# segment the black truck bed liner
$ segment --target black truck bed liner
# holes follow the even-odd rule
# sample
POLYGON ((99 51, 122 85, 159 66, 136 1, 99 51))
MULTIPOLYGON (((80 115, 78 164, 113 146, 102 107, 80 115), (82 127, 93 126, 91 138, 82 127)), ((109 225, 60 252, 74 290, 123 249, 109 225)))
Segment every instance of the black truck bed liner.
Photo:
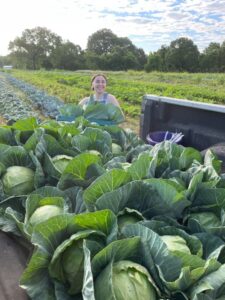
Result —
POLYGON ((225 143, 225 106, 200 102, 165 97, 161 97, 154 95, 145 95, 143 98, 140 122, 140 137, 146 141, 146 137, 149 132, 160 131, 182 132, 185 135, 181 143, 185 146, 190 146, 196 148, 200 151, 219 143, 225 143))

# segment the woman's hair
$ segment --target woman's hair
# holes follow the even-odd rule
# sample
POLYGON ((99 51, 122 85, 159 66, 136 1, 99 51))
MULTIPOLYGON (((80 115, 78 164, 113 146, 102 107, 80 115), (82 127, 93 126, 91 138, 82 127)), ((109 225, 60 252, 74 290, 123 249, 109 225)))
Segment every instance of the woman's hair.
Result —
POLYGON ((107 77, 103 74, 98 73, 100 74, 95 74, 91 79, 91 84, 92 84, 96 77, 101 76, 106 80, 107 83, 107 77))

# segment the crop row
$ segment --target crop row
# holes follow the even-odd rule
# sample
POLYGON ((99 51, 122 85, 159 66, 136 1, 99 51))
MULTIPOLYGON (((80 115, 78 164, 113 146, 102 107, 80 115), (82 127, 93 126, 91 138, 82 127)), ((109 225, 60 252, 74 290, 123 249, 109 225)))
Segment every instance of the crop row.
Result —
POLYGON ((0 113, 3 118, 7 120, 13 119, 16 120, 20 118, 27 118, 25 117, 33 116, 38 117, 38 113, 34 111, 32 104, 24 95, 19 94, 19 92, 14 89, 9 83, 5 76, 1 75, 0 76, 0 108, 0 113), (22 98, 23 96, 23 100, 21 100, 22 98))
POLYGON ((30 84, 15 78, 9 74, 1 73, 0 92, 0 111, 2 116, 7 120, 11 119, 16 120, 27 117, 32 116, 38 117, 38 116, 42 115, 45 117, 55 118, 59 113, 58 109, 64 105, 64 104, 61 100, 54 96, 50 96, 43 91, 30 84))

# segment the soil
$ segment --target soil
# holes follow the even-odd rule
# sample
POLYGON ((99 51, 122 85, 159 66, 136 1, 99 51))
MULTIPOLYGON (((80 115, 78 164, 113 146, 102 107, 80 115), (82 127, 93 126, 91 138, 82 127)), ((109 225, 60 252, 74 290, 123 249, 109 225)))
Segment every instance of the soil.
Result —
POLYGON ((5 125, 7 121, 1 116, 0 117, 0 125, 5 125))
POLYGON ((29 255, 29 251, 19 244, 17 240, 4 232, 0 231, 0 254, 1 252, 0 259, 0 300, 28 300, 26 293, 23 289, 19 287, 19 281, 22 274, 26 266, 29 255))
POLYGON ((138 119, 133 118, 133 119, 130 117, 126 117, 126 121, 120 125, 120 127, 125 128, 129 128, 138 135, 139 135, 140 126, 139 121, 138 119))

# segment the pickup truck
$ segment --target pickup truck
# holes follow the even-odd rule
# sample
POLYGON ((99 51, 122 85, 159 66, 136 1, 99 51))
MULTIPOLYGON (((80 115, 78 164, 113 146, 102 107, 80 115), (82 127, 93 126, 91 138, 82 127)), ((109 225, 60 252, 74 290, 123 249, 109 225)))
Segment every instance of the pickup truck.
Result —
POLYGON ((172 98, 153 95, 145 95, 143 98, 140 120, 140 137, 147 142, 147 135, 152 132, 162 131, 177 132, 181 132, 184 136, 181 143, 184 146, 194 147, 203 153, 209 148, 213 151, 222 162, 222 171, 225 172, 225 106, 221 105, 172 98))

